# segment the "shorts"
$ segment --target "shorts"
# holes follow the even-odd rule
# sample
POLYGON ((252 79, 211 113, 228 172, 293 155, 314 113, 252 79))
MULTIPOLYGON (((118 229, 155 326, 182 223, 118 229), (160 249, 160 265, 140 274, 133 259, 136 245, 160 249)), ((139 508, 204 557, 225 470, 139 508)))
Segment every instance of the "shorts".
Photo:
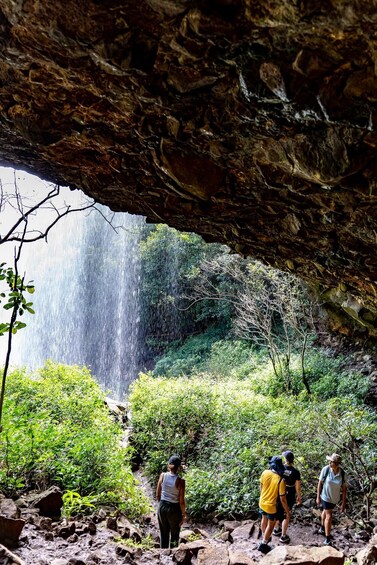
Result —
POLYGON ((264 511, 260 508, 259 509, 259 513, 261 517, 264 516, 266 516, 268 520, 276 521, 277 517, 277 513, 271 514, 264 511))
POLYGON ((330 510, 334 509, 336 505, 325 500, 321 498, 321 504, 323 509, 325 510, 330 509, 330 510))

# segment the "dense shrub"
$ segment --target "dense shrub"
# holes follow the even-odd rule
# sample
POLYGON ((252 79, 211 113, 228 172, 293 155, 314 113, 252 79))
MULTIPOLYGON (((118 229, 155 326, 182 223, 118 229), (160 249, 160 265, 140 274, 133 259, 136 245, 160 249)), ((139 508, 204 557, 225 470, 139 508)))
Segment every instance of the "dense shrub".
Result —
POLYGON ((216 391, 214 387, 209 387, 210 381, 182 379, 155 378, 149 375, 141 375, 131 388, 132 427, 133 425, 132 443, 136 451, 143 457, 147 456, 147 470, 149 475, 155 478, 165 468, 168 455, 176 452, 186 459, 196 458, 199 443, 203 436, 209 433, 210 426, 216 426, 216 391))
MULTIPOLYGON (((244 340, 236 340, 224 336, 221 329, 214 327, 204 333, 188 338, 183 344, 179 343, 173 344, 157 362, 153 371, 156 376, 167 375, 171 377, 188 376, 204 372, 216 379, 229 377, 237 379, 247 379, 255 392, 270 396, 277 396, 286 392, 286 383, 284 377, 275 373, 265 349, 256 347, 252 342, 244 340)), ((349 364, 346 357, 341 355, 335 356, 329 352, 310 347, 306 355, 306 371, 312 394, 323 400, 338 396, 342 397, 349 396, 355 401, 362 402, 366 398, 370 385, 370 377, 345 369, 349 364)), ((292 351, 290 365, 291 394, 298 396, 305 390, 302 377, 301 355, 292 351)))
POLYGON ((9 374, 4 410, 3 432, 0 436, 0 490, 11 496, 29 488, 45 488, 54 483, 65 490, 77 491, 81 496, 90 495, 92 500, 99 502, 111 501, 118 504, 133 516, 141 515, 147 508, 146 500, 136 485, 129 464, 131 451, 121 447, 121 428, 112 419, 104 403, 104 396, 87 369, 74 366, 66 366, 48 362, 36 375, 30 376, 21 370, 9 374))
POLYGON ((259 350, 249 341, 225 339, 214 342, 211 346, 210 354, 206 362, 205 367, 206 372, 224 377, 229 376, 242 379, 251 376, 260 366, 266 362, 266 356, 264 352, 259 350))
MULTIPOLYGON (((229 304, 222 301, 193 300, 192 295, 200 264, 205 259, 227 252, 227 247, 217 244, 207 244, 200 236, 190 233, 182 233, 173 228, 162 224, 145 227, 140 246, 141 254, 141 271, 140 288, 141 318, 146 348, 151 359, 167 351, 175 340, 180 342, 187 336, 204 331, 215 324, 224 327, 228 325, 231 317, 229 304)), ((177 372, 185 369, 184 365, 177 360, 177 372)))
POLYGON ((169 377, 187 376, 196 372, 205 371, 211 358, 211 350, 214 344, 219 343, 223 335, 223 330, 219 328, 214 327, 199 335, 189 337, 183 344, 179 344, 170 347, 160 359, 156 362, 153 372, 157 376, 169 374, 169 377))
POLYGON ((331 351, 317 350, 313 349, 309 351, 307 358, 307 365, 308 375, 311 382, 312 391, 319 397, 323 399, 330 399, 335 396, 343 397, 348 396, 359 402, 363 402, 367 395, 370 385, 370 380, 368 376, 349 370, 349 360, 343 355, 339 355, 335 356, 331 351))
POLYGON ((186 475, 188 508, 191 515, 204 517, 213 511, 223 516, 244 515, 257 510, 258 505, 260 472, 267 466, 267 457, 289 448, 295 452, 297 465, 302 473, 304 495, 314 497, 319 473, 326 462, 325 455, 339 450, 345 458, 345 467, 357 488, 352 495, 355 499, 355 509, 357 495, 367 493, 375 477, 377 445, 377 422, 374 414, 349 399, 309 400, 305 392, 298 396, 284 395, 275 398, 255 392, 256 376, 242 380, 229 377, 221 379, 203 374, 191 378, 169 379, 144 375, 133 385, 130 397, 133 413, 133 440, 135 447, 145 458, 147 474, 154 480, 165 467, 170 453, 177 453, 183 457, 187 465, 186 475), (358 448, 357 459, 352 454, 352 445, 358 448))

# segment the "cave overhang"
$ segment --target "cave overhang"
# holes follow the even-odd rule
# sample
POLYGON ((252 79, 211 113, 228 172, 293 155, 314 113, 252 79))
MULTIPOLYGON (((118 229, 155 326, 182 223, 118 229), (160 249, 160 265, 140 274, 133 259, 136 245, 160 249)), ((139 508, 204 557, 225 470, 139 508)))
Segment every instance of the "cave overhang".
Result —
POLYGON ((0 9, 0 163, 23 169, 55 183, 79 189, 114 210, 144 215, 152 222, 164 222, 181 230, 199 232, 206 240, 226 243, 237 252, 299 275, 315 289, 321 301, 333 311, 337 331, 349 331, 342 320, 352 320, 363 333, 377 335, 377 232, 376 209, 377 94, 376 55, 377 14, 373 3, 350 0, 261 1, 241 0, 108 0, 26 1, 3 0, 0 9))

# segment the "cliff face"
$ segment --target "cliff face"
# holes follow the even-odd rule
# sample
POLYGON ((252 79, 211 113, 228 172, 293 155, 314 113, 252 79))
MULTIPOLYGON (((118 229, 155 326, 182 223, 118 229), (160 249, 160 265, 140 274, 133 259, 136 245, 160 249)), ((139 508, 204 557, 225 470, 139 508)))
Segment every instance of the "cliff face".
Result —
POLYGON ((165 222, 180 229, 201 233, 208 241, 226 242, 238 252, 293 272, 310 282, 332 311, 334 328, 346 332, 344 321, 349 315, 368 334, 377 336, 377 112, 377 2, 373 0, 165 0, 65 0, 2 0, 0 7, 0 162, 33 172, 53 182, 83 189, 88 195, 114 209, 145 215, 153 222, 165 222))

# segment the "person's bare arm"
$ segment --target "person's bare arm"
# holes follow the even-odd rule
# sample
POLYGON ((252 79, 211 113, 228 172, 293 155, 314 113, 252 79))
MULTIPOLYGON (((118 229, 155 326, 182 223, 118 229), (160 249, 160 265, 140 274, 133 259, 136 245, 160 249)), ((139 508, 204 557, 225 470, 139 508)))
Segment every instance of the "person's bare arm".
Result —
POLYGON ((286 494, 280 494, 280 500, 286 515, 287 516, 291 515, 290 514, 290 510, 287 501, 286 494))
POLYGON ((344 483, 343 482, 342 489, 342 499, 341 512, 345 512, 346 506, 347 488, 346 484, 344 483))
POLYGON ((300 505, 302 501, 301 494, 301 482, 300 480, 296 480, 295 487, 296 492, 296 496, 297 504, 300 505))
POLYGON ((185 480, 181 478, 179 487, 179 491, 180 499, 179 497, 180 506, 182 513, 182 520, 181 524, 185 521, 186 517, 186 513, 185 496, 185 480))
POLYGON ((318 482, 317 489, 317 501, 316 499, 317 505, 320 505, 320 498, 323 486, 323 481, 319 480, 318 482))
POLYGON ((279 494, 281 503, 285 512, 286 516, 290 516, 290 510, 287 502, 286 491, 286 485, 284 480, 282 480, 280 485, 279 488, 279 494))
POLYGON ((160 501, 162 488, 163 477, 163 473, 162 473, 159 478, 156 489, 156 497, 157 501, 160 501))

